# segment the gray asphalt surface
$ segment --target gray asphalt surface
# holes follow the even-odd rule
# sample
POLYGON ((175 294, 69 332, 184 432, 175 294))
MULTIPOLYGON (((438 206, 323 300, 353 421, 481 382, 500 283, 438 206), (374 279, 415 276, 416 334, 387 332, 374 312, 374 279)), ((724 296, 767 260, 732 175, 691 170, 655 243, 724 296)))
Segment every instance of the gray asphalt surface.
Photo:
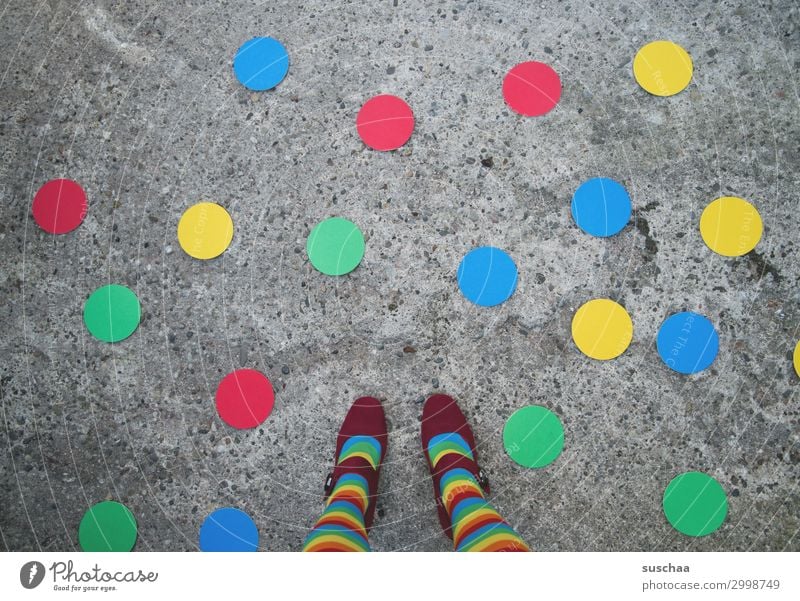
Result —
POLYGON ((470 417, 493 488, 492 502, 535 550, 800 550, 798 383, 790 355, 800 335, 798 283, 798 80, 800 15, 794 2, 421 2, 298 2, 10 1, 0 7, 0 149, 2 342, 0 436, 0 549, 61 551, 77 549, 77 527, 86 508, 107 497, 127 504, 139 520, 138 550, 195 550, 202 518, 219 506, 240 506, 257 521, 263 550, 297 550, 322 507, 321 494, 339 424, 354 397, 373 394, 384 401, 390 424, 390 444, 371 543, 375 550, 446 550, 418 440, 421 401, 434 390, 454 395, 470 417), (715 534, 696 540, 673 531, 661 512, 661 494, 672 476, 692 468, 714 475, 729 494, 729 517, 715 534), (721 338, 720 354, 710 369, 689 377, 668 370, 658 357, 654 338, 663 319, 680 309, 700 312, 714 321, 721 338), (563 455, 545 470, 525 470, 505 456, 501 432, 507 416, 526 404, 543 404, 560 415, 567 435, 563 455), (757 205, 766 229, 756 250, 736 260, 715 255, 704 245, 696 225, 705 204, 722 195, 742 196, 757 205), (634 340, 624 355, 608 363, 589 360, 570 340, 571 315, 587 299, 617 298, 634 318, 634 340), (519 286, 510 301, 491 309, 476 307, 459 294, 454 273, 463 254, 482 243, 505 248, 520 268, 519 286), (574 226, 568 204, 578 184, 600 174, 625 183, 635 205, 632 223, 615 238, 591 238, 574 226), (261 428, 234 432, 214 412, 214 391, 223 375, 240 366, 260 369, 276 386, 276 409, 261 428), (312 270, 304 249, 312 226, 333 214, 358 222, 368 240, 365 259, 352 274, 335 280, 312 270), (642 44, 663 37, 681 44, 694 57, 694 80, 684 92, 668 99, 649 96, 633 80, 630 62, 642 44), (90 337, 82 322, 82 305, 91 291, 108 282, 132 287, 143 305, 143 320, 131 339, 109 346, 90 337), (510 112, 499 91, 504 73, 523 60, 546 61, 559 72, 565 89, 558 107, 544 118, 527 119, 510 112), (364 101, 378 92, 400 95, 415 109, 416 129, 408 144, 394 153, 366 149, 354 130, 355 115, 364 101), (203 199, 228 208, 236 225, 232 246, 216 261, 193 261, 178 245, 174 229, 183 210, 203 199), (31 216, 31 199, 40 185, 55 176, 81 181, 89 197, 88 217, 76 231, 55 238, 38 229, 31 216), (256 34, 282 39, 290 54, 290 73, 275 91, 251 94, 234 79, 230 63, 238 45, 256 34))

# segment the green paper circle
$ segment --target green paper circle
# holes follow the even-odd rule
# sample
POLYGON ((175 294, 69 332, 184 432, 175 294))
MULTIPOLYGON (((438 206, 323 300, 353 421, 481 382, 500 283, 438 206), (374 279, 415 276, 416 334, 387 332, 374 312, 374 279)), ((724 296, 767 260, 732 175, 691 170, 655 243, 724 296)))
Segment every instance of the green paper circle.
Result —
POLYGON ((333 217, 320 222, 311 232, 307 240, 307 254, 314 268, 326 275, 344 275, 355 269, 364 257, 365 245, 363 234, 356 224, 346 219, 337 217, 333 217))
POLYGON ((129 509, 122 504, 114 501, 103 501, 90 508, 84 515, 80 523, 78 537, 81 550, 88 552, 105 552, 109 551, 122 552, 128 552, 133 548, 137 535, 137 526, 135 518, 129 509))
POLYGON ((562 423, 554 413, 542 406, 526 406, 513 413, 506 422, 503 432, 504 447, 509 456, 517 463, 525 467, 536 468, 545 466, 553 462, 561 454, 564 443, 564 432, 562 423))
POLYGON ((141 311, 140 303, 134 292, 124 286, 113 284, 98 288, 87 300, 84 306, 84 322, 90 333, 101 341, 110 342, 118 342, 130 336, 136 329, 140 321, 141 311))
POLYGON ((719 482, 712 477, 702 472, 690 471, 677 476, 669 483, 664 492, 663 499, 663 510, 668 521, 675 529, 684 534, 696 537, 707 535, 718 529, 723 522, 727 514, 728 504, 726 494, 719 482))

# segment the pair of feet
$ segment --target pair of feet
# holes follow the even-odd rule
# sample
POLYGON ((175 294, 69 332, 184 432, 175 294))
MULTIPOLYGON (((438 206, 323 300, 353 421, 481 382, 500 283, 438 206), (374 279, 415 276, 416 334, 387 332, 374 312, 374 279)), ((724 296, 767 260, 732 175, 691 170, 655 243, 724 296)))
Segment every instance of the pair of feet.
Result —
MULTIPOLYGON (((454 540, 457 550, 528 550, 521 540, 509 545, 507 535, 500 535, 507 530, 516 535, 485 500, 484 495, 489 492, 489 484, 479 466, 474 436, 462 411, 451 397, 437 393, 428 399, 423 408, 421 432, 422 449, 431 473, 439 520, 444 532, 454 540)), ((326 502, 339 505, 338 512, 335 507, 327 520, 321 519, 325 528, 336 529, 346 526, 359 531, 358 542, 366 544, 366 535, 374 520, 380 471, 388 446, 388 435, 384 411, 379 400, 371 397, 361 397, 354 402, 345 418, 337 438, 334 468, 325 482, 326 502), (363 519, 354 527, 352 514, 363 513, 363 519)), ((322 548, 314 550, 338 550, 333 543, 330 549, 322 548)))

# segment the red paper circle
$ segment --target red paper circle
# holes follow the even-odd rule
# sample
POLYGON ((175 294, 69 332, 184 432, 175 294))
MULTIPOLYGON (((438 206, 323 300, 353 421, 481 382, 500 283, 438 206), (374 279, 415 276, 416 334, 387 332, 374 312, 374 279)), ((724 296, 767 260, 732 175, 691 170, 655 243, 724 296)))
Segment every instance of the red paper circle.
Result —
POLYGON ((358 133, 364 143, 375 150, 384 151, 397 149, 407 142, 413 132, 414 124, 414 117, 413 112, 409 105, 402 99, 392 95, 378 95, 367 101, 360 110, 357 116, 356 122, 358 133))
POLYGON ((39 226, 48 233, 61 234, 74 230, 83 220, 87 212, 88 206, 85 192, 79 184, 69 179, 54 179, 44 184, 38 191, 33 199, 32 210, 34 219, 39 226))
POLYGON ((503 97, 512 110, 524 116, 541 116, 553 109, 560 100, 562 87, 558 74, 549 66, 541 62, 531 61, 518 64, 509 71, 503 82, 503 97))
POLYGON ((263 423, 270 414, 274 405, 274 391, 269 379, 259 371, 251 369, 240 369, 232 372, 223 378, 217 389, 216 396, 216 404, 217 410, 222 420, 234 428, 243 429, 255 427, 263 423))

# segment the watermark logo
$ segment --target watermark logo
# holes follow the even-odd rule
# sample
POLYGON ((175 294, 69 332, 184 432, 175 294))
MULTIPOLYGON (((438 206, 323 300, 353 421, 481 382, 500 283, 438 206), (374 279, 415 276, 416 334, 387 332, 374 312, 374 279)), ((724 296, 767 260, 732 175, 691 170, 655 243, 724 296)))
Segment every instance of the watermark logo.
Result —
POLYGON ((44 578, 45 574, 45 566, 41 563, 37 561, 31 561, 24 564, 20 570, 20 581, 23 587, 27 589, 33 589, 40 585, 44 578))
POLYGON ((47 567, 39 561, 31 561, 24 564, 20 570, 20 583, 26 589, 34 589, 43 583, 48 572, 52 578, 52 584, 47 584, 55 591, 80 592, 89 592, 93 591, 104 592, 115 591, 131 583, 151 583, 156 582, 159 576, 159 572, 145 572, 141 570, 105 570, 96 563, 90 568, 84 569, 75 565, 72 560, 64 562, 59 560, 47 567))

